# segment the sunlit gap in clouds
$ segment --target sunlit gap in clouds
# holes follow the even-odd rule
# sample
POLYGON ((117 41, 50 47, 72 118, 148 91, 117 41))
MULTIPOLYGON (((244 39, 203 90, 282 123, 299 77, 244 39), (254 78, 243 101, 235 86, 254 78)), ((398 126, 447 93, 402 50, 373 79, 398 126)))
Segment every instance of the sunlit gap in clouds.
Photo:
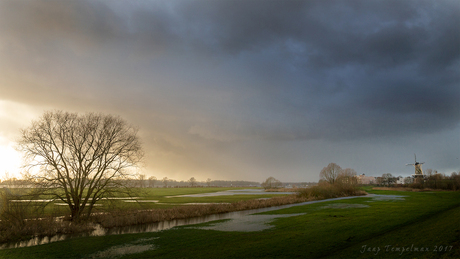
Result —
POLYGON ((20 176, 21 154, 15 150, 11 142, 5 141, 5 139, 0 136, 0 150, 0 179, 5 180, 9 178, 14 178, 12 177, 19 178, 20 176), (7 144, 2 144, 6 142, 7 144))
POLYGON ((0 180, 4 180, 7 178, 20 178, 22 159, 22 154, 14 149, 16 142, 20 134, 20 128, 28 127, 33 119, 37 119, 43 111, 43 109, 11 101, 4 100, 0 100, 0 180))

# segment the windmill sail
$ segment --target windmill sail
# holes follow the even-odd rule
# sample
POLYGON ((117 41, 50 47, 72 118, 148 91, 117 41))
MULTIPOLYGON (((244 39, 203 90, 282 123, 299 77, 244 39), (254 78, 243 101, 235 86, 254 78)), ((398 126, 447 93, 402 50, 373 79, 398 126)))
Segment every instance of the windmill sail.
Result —
POLYGON ((415 163, 413 164, 406 164, 406 166, 411 165, 415 167, 415 175, 423 175, 422 166, 420 165, 424 164, 424 162, 420 163, 418 163, 416 159, 416 155, 414 152, 414 157, 415 163))

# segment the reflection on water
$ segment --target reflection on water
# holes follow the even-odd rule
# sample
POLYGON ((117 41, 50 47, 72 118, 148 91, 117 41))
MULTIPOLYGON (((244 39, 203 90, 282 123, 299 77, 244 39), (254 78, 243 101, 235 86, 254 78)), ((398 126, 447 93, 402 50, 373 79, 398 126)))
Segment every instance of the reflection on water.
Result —
POLYGON ((265 230, 273 227, 273 225, 267 225, 273 220, 279 218, 283 218, 303 215, 306 213, 298 213, 296 214, 286 214, 264 215, 247 215, 243 217, 232 218, 231 220, 222 222, 215 223, 208 226, 198 227, 198 229, 202 229, 224 231, 230 231, 249 232, 265 230))
POLYGON ((374 195, 373 198, 373 200, 380 201, 391 201, 389 200, 398 201, 404 201, 407 196, 395 195, 374 195))
POLYGON ((106 250, 98 252, 87 257, 90 258, 117 258, 117 257, 125 255, 141 253, 150 250, 154 249, 156 247, 153 245, 145 245, 125 244, 127 245, 115 246, 110 248, 106 250))
POLYGON ((0 245, 0 249, 15 248, 39 245, 66 240, 72 238, 81 237, 98 236, 139 233, 153 232, 170 229, 177 226, 190 225, 225 219, 237 219, 252 214, 288 208, 295 206, 299 206, 316 203, 329 201, 350 199, 360 197, 367 197, 365 196, 355 196, 351 197, 345 197, 330 199, 291 204, 251 210, 240 211, 218 214, 204 216, 184 219, 178 219, 153 223, 122 227, 111 228, 109 229, 103 228, 98 225, 96 225, 94 230, 90 233, 68 234, 69 235, 64 234, 47 237, 36 237, 30 240, 0 245))

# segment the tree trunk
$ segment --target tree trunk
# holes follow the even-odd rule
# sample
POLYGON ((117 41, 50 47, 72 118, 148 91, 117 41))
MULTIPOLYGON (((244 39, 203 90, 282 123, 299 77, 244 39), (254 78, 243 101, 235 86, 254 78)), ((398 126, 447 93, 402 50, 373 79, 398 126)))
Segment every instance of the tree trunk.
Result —
POLYGON ((80 219, 80 214, 81 214, 79 206, 71 205, 69 205, 71 210, 71 221, 76 222, 78 222, 80 219))

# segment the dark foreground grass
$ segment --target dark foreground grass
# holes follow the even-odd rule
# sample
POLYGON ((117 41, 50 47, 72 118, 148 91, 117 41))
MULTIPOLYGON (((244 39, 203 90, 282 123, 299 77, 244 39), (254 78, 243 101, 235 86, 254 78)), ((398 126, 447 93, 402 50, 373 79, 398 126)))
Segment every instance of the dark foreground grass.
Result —
POLYGON ((92 258, 98 255, 107 256, 112 251, 144 251, 139 253, 126 254, 116 258, 460 258, 460 192, 426 192, 422 193, 391 191, 372 191, 381 194, 402 195, 404 199, 377 200, 370 197, 361 197, 347 200, 324 202, 269 212, 265 214, 307 213, 296 217, 276 219, 272 222, 273 228, 255 232, 226 232, 185 227, 180 227, 160 232, 74 239, 40 246, 16 249, 0 250, 0 258, 92 258), (372 252, 374 248, 380 248, 380 252, 372 252), (401 253, 402 247, 410 249, 401 253), (356 204, 360 204, 361 208, 357 208, 356 204), (398 247, 399 251, 391 250, 398 247), (369 253, 366 248, 372 248, 369 253))

